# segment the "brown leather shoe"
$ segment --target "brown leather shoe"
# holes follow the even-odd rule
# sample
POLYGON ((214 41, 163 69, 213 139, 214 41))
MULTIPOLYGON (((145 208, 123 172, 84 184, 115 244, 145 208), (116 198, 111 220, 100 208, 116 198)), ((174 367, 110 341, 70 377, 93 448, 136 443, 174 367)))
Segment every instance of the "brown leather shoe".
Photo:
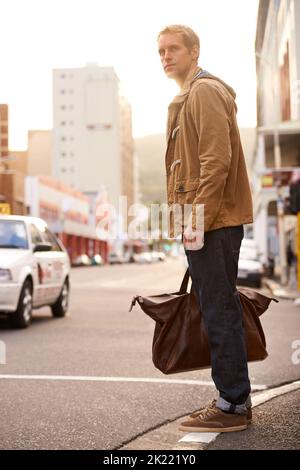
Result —
MULTIPOLYGON (((247 412, 246 417, 247 421, 247 425, 250 425, 252 422, 252 407, 248 407, 250 408, 247 408, 247 412)), ((195 411, 188 416, 191 418, 195 418, 204 411, 205 407, 202 408, 195 411)), ((211 405, 216 405, 216 401, 218 400, 213 400, 211 403, 211 405)))
POLYGON ((247 429, 247 420, 246 415, 233 414, 224 412, 220 409, 216 407, 215 403, 211 403, 210 405, 203 409, 203 411, 194 418, 190 418, 179 425, 179 430, 193 432, 216 432, 216 433, 241 431, 247 429))

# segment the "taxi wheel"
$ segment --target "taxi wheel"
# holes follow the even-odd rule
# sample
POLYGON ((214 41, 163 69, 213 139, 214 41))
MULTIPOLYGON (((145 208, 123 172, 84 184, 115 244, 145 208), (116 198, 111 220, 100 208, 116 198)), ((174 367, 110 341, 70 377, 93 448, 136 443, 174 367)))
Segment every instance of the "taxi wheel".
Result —
POLYGON ((32 285, 30 281, 26 280, 21 291, 18 305, 17 310, 13 313, 11 318, 13 326, 16 328, 27 328, 31 322, 32 314, 32 285))
POLYGON ((68 280, 65 280, 64 284, 61 291, 60 295, 56 302, 51 306, 52 314, 53 316, 58 318, 60 317, 64 317, 68 309, 69 297, 69 285, 68 280))

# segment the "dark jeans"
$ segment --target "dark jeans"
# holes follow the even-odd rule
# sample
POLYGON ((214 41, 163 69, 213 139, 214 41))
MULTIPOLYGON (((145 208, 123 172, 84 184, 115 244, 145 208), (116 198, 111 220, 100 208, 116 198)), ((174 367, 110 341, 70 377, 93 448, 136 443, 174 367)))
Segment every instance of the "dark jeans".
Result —
POLYGON ((245 405, 250 393, 250 384, 248 374, 247 358, 243 322, 242 308, 236 286, 240 246, 244 235, 243 225, 235 227, 228 227, 204 233, 204 247, 200 250, 195 251, 185 250, 193 285, 197 293, 199 303, 210 344, 211 352, 212 377, 220 396, 219 402, 223 404, 220 408, 233 412, 242 412, 242 407, 235 407, 235 405, 245 405))

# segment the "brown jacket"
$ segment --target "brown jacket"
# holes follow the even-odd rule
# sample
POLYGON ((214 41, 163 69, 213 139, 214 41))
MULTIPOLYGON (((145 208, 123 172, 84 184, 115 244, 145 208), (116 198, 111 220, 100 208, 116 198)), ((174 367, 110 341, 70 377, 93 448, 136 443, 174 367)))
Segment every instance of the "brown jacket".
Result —
MULTIPOLYGON (((179 204, 182 209, 184 204, 190 204, 193 215, 193 228, 196 228, 195 221, 196 207, 200 204, 204 204, 204 232, 224 227, 241 225, 253 222, 252 200, 247 172, 236 119, 235 91, 219 79, 198 68, 192 80, 188 80, 184 87, 183 92, 176 96, 169 107, 167 138, 168 144, 166 154, 167 193, 169 209, 175 203, 179 204)), ((170 238, 180 235, 185 224, 178 225, 174 219, 174 214, 170 210, 169 233, 170 238)))

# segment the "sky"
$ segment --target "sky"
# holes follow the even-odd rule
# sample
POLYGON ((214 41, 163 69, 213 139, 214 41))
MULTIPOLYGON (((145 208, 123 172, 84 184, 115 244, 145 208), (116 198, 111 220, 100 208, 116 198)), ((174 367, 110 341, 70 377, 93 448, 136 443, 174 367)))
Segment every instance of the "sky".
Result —
POLYGON ((199 65, 229 83, 237 91, 238 117, 239 126, 252 127, 256 125, 256 85, 254 48, 258 0, 81 0, 0 0, 1 23, 0 32, 1 55, 0 68, 0 102, 9 104, 10 121, 10 149, 15 150, 27 149, 27 130, 52 128, 52 70, 56 68, 78 68, 92 62, 102 66, 113 66, 122 84, 122 90, 132 105, 133 117, 133 135, 137 137, 164 132, 168 105, 178 90, 177 85, 165 77, 157 51, 157 34, 165 25, 179 23, 192 27, 199 36, 201 47, 199 65))

